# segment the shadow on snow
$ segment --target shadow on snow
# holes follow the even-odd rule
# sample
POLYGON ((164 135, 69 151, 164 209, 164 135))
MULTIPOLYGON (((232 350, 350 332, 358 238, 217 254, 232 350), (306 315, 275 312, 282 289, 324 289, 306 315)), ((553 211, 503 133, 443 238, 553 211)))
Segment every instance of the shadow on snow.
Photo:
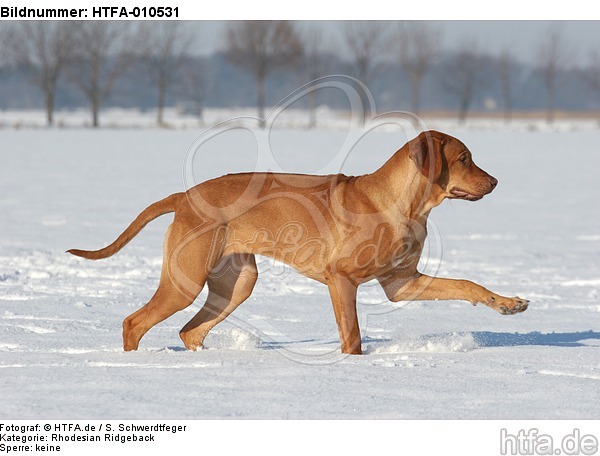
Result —
POLYGON ((481 347, 500 347, 523 346, 545 346, 568 347, 581 347, 591 345, 581 342, 585 340, 600 340, 600 332, 589 331, 585 332, 557 333, 548 333, 532 332, 523 334, 517 333, 502 333, 483 331, 481 332, 473 332, 471 333, 477 344, 481 347))

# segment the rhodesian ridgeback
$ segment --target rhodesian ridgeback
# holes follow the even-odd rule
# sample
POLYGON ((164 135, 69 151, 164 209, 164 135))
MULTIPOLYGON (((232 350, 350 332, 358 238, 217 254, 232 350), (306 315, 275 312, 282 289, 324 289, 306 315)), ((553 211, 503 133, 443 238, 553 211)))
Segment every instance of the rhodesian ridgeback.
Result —
POLYGON ((390 301, 427 300, 466 300, 473 304, 482 303, 505 315, 526 311, 528 300, 500 296, 473 282, 427 276, 418 272, 417 267, 427 233, 426 224, 429 212, 446 198, 475 201, 490 193, 497 186, 497 180, 475 165, 471 153, 460 140, 439 132, 427 131, 405 144, 376 172, 362 176, 330 175, 324 176, 272 173, 249 173, 228 175, 204 182, 183 193, 176 193, 147 207, 111 245, 96 251, 68 250, 71 254, 90 259, 106 258, 118 252, 150 221, 164 214, 174 212, 174 219, 166 234, 163 265, 158 289, 146 305, 126 318, 123 323, 124 351, 135 350, 144 334, 155 325, 191 304, 207 283, 209 292, 205 305, 179 332, 186 347, 191 350, 202 348, 206 334, 250 296, 258 276, 254 255, 263 255, 285 263, 329 288, 343 353, 361 354, 361 339, 356 306, 357 286, 377 278, 390 301))

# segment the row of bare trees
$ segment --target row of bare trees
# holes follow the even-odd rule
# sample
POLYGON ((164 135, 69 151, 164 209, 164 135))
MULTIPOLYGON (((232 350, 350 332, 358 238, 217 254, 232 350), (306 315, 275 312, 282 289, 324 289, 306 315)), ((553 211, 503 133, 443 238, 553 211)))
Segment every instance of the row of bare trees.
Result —
POLYGON ((157 122, 162 126, 166 92, 179 71, 187 51, 189 36, 181 32, 181 24, 177 22, 165 22, 137 25, 122 23, 87 21, 57 22, 39 21, 22 21, 3 29, 5 47, 3 47, 7 62, 25 67, 32 83, 42 92, 48 125, 54 125, 54 108, 59 79, 64 77, 74 84, 89 103, 94 128, 99 125, 99 112, 113 92, 117 80, 136 62, 144 62, 144 71, 149 83, 156 88, 157 122))
MULTIPOLYGON (((410 80, 411 92, 411 111, 417 114, 420 110, 421 86, 426 75, 446 51, 442 51, 442 29, 432 23, 420 21, 401 21, 391 26, 389 22, 369 21, 355 21, 346 23, 344 34, 347 47, 353 57, 354 75, 367 84, 371 84, 377 75, 377 68, 383 60, 395 59, 410 80)), ((510 120, 513 104, 513 80, 518 61, 509 48, 505 48, 497 58, 491 59, 489 53, 482 51, 476 39, 471 37, 463 40, 446 61, 441 72, 440 81, 443 88, 457 98, 459 120, 464 121, 471 106, 476 92, 489 81, 485 81, 485 70, 493 65, 499 77, 504 115, 506 120, 510 120)), ((572 51, 563 35, 559 24, 552 24, 541 37, 533 63, 542 78, 545 90, 547 122, 553 122, 561 72, 572 66, 572 51)), ((580 72, 580 77, 600 97, 600 53, 594 52, 589 67, 580 72)))
MULTIPOLYGON (((48 125, 54 122, 54 107, 59 79, 64 78, 76 87, 89 103, 94 127, 99 125, 99 113, 113 92, 117 79, 135 64, 143 66, 144 82, 155 89, 158 125, 164 125, 163 113, 168 93, 175 84, 185 87, 186 96, 198 104, 202 103, 206 87, 205 69, 201 68, 189 58, 193 38, 189 29, 177 22, 124 23, 86 21, 74 22, 15 22, 0 30, 0 71, 11 63, 27 68, 31 83, 38 87, 43 95, 48 125)), ((349 58, 349 73, 368 86, 374 85, 386 64, 391 61, 399 65, 410 84, 410 109, 417 114, 420 110, 422 86, 426 76, 441 61, 444 65, 438 80, 444 90, 455 96, 461 121, 465 119, 477 92, 486 82, 485 71, 492 63, 490 56, 479 48, 475 39, 466 40, 451 52, 443 50, 441 27, 433 23, 418 21, 382 22, 378 21, 348 21, 343 24, 338 45, 349 58)), ((263 120, 266 103, 266 80, 277 70, 292 67, 302 69, 307 81, 328 74, 330 70, 323 48, 334 48, 329 37, 327 47, 321 30, 313 27, 301 33, 292 21, 236 21, 229 24, 225 32, 223 52, 227 59, 253 77, 255 84, 258 117, 263 120)), ((570 52, 558 27, 554 26, 545 33, 538 50, 536 66, 545 87, 547 119, 553 121, 560 74, 570 63, 570 52)), ((517 59, 506 49, 493 61, 501 85, 502 105, 507 120, 513 107, 513 80, 517 59)), ((600 94, 600 54, 594 54, 588 71, 582 72, 582 78, 590 89, 600 94)), ((311 93, 308 98, 311 126, 315 125, 316 93, 311 93)))

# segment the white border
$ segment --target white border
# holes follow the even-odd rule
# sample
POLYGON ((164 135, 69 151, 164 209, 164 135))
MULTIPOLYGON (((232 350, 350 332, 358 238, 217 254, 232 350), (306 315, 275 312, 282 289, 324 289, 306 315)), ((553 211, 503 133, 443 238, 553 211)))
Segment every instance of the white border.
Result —
POLYGON ((574 0, 566 4, 560 2, 530 3, 514 0, 509 0, 493 3, 469 0, 432 0, 421 2, 406 2, 383 0, 374 0, 352 3, 347 0, 341 1, 304 0, 295 2, 284 2, 280 0, 235 0, 196 2, 186 2, 179 0, 164 1, 118 0, 111 2, 96 0, 73 1, 55 0, 48 1, 38 0, 8 0, 1 6, 37 8, 85 8, 110 6, 131 8, 135 7, 166 6, 179 7, 179 20, 256 20, 265 19, 312 20, 516 20, 592 20, 600 17, 597 7, 592 9, 590 1, 574 0))

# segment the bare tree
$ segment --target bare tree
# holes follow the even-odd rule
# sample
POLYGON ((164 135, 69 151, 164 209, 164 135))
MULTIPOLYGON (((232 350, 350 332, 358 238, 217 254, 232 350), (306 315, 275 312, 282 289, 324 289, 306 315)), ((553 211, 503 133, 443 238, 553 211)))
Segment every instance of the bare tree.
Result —
POLYGON ((211 83, 210 70, 199 57, 187 57, 184 61, 182 68, 181 85, 181 90, 186 98, 191 102, 190 110, 195 114, 200 124, 203 122, 203 113, 206 95, 210 89, 211 83))
POLYGON ((600 100, 600 53, 596 50, 591 52, 588 66, 580 70, 580 77, 583 81, 595 94, 598 100, 600 100))
POLYGON ((73 48, 74 38, 74 22, 34 21, 23 21, 17 23, 11 35, 10 41, 14 57, 17 63, 26 67, 31 75, 32 82, 43 92, 47 123, 50 127, 54 122, 54 105, 58 82, 73 48))
POLYGON ((587 67, 582 70, 580 74, 582 79, 587 85, 591 89, 600 97, 600 52, 594 50, 590 55, 590 62, 587 67))
POLYGON ((400 23, 394 45, 396 47, 397 58, 403 70, 408 74, 411 85, 411 109, 413 113, 418 113, 420 109, 420 95, 422 83, 425 75, 431 66, 435 61, 439 51, 442 36, 441 29, 429 23, 421 21, 402 21, 400 23))
POLYGON ((11 65, 13 58, 12 59, 13 53, 11 47, 11 31, 5 24, 7 23, 0 23, 0 72, 6 69, 11 65))
POLYGON ((167 92, 178 77, 191 42, 191 38, 183 28, 182 23, 175 21, 160 21, 151 23, 143 28, 142 37, 144 48, 141 56, 147 70, 147 74, 157 90, 157 122, 160 127, 164 125, 163 115, 167 92))
POLYGON ((554 120, 557 87, 559 80, 560 70, 567 65, 568 58, 568 54, 560 27, 560 24, 552 24, 542 37, 538 50, 538 67, 543 78, 546 91, 546 121, 551 124, 554 120))
POLYGON ((343 35, 344 41, 352 57, 353 75, 368 87, 373 81, 376 75, 380 58, 386 53, 386 40, 387 34, 386 23, 381 21, 350 21, 344 24, 343 35))
MULTIPOLYGON (((5 22, 0 22, 0 78, 5 74, 13 63, 12 53, 9 43, 9 39, 11 35, 9 27, 7 27, 5 22)), ((2 89, 2 85, 0 85, 0 90, 2 89)))
POLYGON ((459 106, 459 112, 458 116, 461 123, 465 122, 469 110, 475 94, 482 82, 482 72, 483 68, 482 59, 482 55, 479 51, 477 46, 473 40, 465 40, 445 64, 442 75, 442 84, 448 91, 452 93, 458 98, 459 106))
POLYGON ((93 127, 99 127, 99 111, 112 92, 116 81, 127 69, 133 60, 134 49, 140 46, 139 42, 131 31, 127 23, 102 21, 84 21, 79 23, 76 32, 76 46, 73 52, 73 59, 69 66, 70 77, 82 92, 90 104, 93 127))
POLYGON ((292 23, 288 21, 244 21, 240 22, 233 22, 226 31, 226 57, 234 64, 239 66, 253 75, 256 83, 256 92, 258 115, 260 122, 264 125, 265 91, 265 84, 267 76, 276 69, 293 64, 302 56, 302 46, 300 38, 292 23))
POLYGON ((516 66, 516 61, 508 48, 505 48, 498 58, 498 67, 503 105, 504 118, 505 122, 510 122, 512 114, 513 104, 513 96, 512 91, 513 77, 516 66))
MULTIPOLYGON (((304 64, 309 81, 313 81, 324 76, 329 66, 326 56, 322 53, 323 43, 323 36, 322 29, 313 26, 307 29, 303 35, 304 57, 304 64)), ((307 99, 309 115, 308 128, 315 128, 317 121, 316 113, 317 109, 317 90, 312 89, 307 95, 307 99)))

